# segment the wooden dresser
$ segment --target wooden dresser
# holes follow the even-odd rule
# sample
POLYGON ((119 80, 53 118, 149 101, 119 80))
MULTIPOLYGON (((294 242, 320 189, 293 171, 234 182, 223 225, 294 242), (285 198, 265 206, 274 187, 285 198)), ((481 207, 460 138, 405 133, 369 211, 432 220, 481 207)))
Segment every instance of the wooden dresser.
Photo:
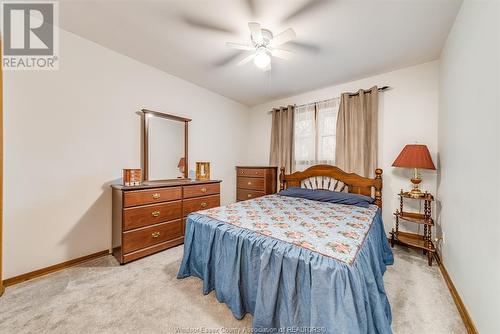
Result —
POLYGON ((112 221, 112 236, 113 254, 121 264, 129 262, 160 251, 184 243, 185 217, 191 212, 220 206, 220 180, 199 181, 183 180, 175 181, 153 182, 146 185, 127 187, 119 185, 112 185, 112 198, 113 202, 112 221))
POLYGON ((275 193, 277 189, 277 167, 255 166, 236 166, 237 182, 237 201, 241 201, 275 193))

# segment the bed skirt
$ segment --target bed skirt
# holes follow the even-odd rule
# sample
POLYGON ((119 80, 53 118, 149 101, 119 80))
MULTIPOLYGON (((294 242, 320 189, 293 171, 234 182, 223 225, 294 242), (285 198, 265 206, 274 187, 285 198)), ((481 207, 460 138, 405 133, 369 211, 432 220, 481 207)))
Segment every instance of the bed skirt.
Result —
POLYGON ((200 214, 191 214, 187 217, 183 259, 177 278, 196 276, 203 280, 203 293, 207 294, 214 290, 218 301, 226 303, 236 318, 241 320, 247 312, 253 315, 253 326, 256 331, 275 332, 283 331, 333 333, 391 333, 391 311, 383 283, 383 276, 387 265, 393 264, 393 255, 387 240, 379 210, 376 215, 364 243, 351 266, 301 247, 218 221, 200 214))

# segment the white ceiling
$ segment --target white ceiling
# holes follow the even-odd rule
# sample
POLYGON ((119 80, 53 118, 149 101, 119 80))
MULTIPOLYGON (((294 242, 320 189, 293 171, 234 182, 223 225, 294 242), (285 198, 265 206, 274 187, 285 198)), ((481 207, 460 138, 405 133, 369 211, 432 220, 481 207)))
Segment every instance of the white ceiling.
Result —
POLYGON ((61 0, 60 5, 60 24, 62 28, 104 46, 249 106, 335 84, 346 82, 384 72, 437 59, 461 4, 460 0, 314 0, 183 0, 152 1, 126 0, 61 0), (291 60, 273 59, 271 72, 261 72, 251 62, 241 67, 235 65, 245 54, 235 55, 237 51, 226 47, 225 41, 246 42, 250 39, 247 25, 248 21, 256 21, 276 33, 290 27, 296 31, 298 45, 285 44, 283 48, 295 51, 291 60), (308 7, 296 15, 292 14, 304 6, 308 7))

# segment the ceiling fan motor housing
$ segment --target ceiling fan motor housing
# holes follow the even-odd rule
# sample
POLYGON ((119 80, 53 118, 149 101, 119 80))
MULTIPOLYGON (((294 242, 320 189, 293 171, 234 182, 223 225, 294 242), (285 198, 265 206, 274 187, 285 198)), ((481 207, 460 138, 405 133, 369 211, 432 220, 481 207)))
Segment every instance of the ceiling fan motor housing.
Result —
POLYGON ((267 47, 273 38, 273 35, 271 31, 267 29, 261 29, 262 38, 262 42, 261 43, 257 43, 254 39, 252 35, 251 38, 253 45, 257 48, 261 46, 267 47))

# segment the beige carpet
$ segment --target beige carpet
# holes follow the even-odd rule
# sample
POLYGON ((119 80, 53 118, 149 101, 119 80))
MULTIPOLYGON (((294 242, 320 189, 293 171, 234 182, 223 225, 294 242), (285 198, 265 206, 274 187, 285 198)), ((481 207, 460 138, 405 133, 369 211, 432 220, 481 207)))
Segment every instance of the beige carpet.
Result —
MULTIPOLYGON (((192 278, 177 280, 176 276, 182 254, 181 246, 120 267, 112 257, 108 256, 44 277, 7 288, 4 295, 0 300, 0 333, 184 333, 199 333, 213 329, 213 333, 243 333, 243 330, 225 331, 221 328, 251 328, 251 316, 247 315, 242 321, 236 320, 226 306, 217 302, 213 294, 206 296, 201 293, 202 285, 200 279, 192 278)), ((384 278, 393 312, 393 331, 398 334, 407 333, 467 333, 437 266, 427 267, 425 258, 415 251, 404 248, 395 248, 395 265, 390 267, 384 278)))

